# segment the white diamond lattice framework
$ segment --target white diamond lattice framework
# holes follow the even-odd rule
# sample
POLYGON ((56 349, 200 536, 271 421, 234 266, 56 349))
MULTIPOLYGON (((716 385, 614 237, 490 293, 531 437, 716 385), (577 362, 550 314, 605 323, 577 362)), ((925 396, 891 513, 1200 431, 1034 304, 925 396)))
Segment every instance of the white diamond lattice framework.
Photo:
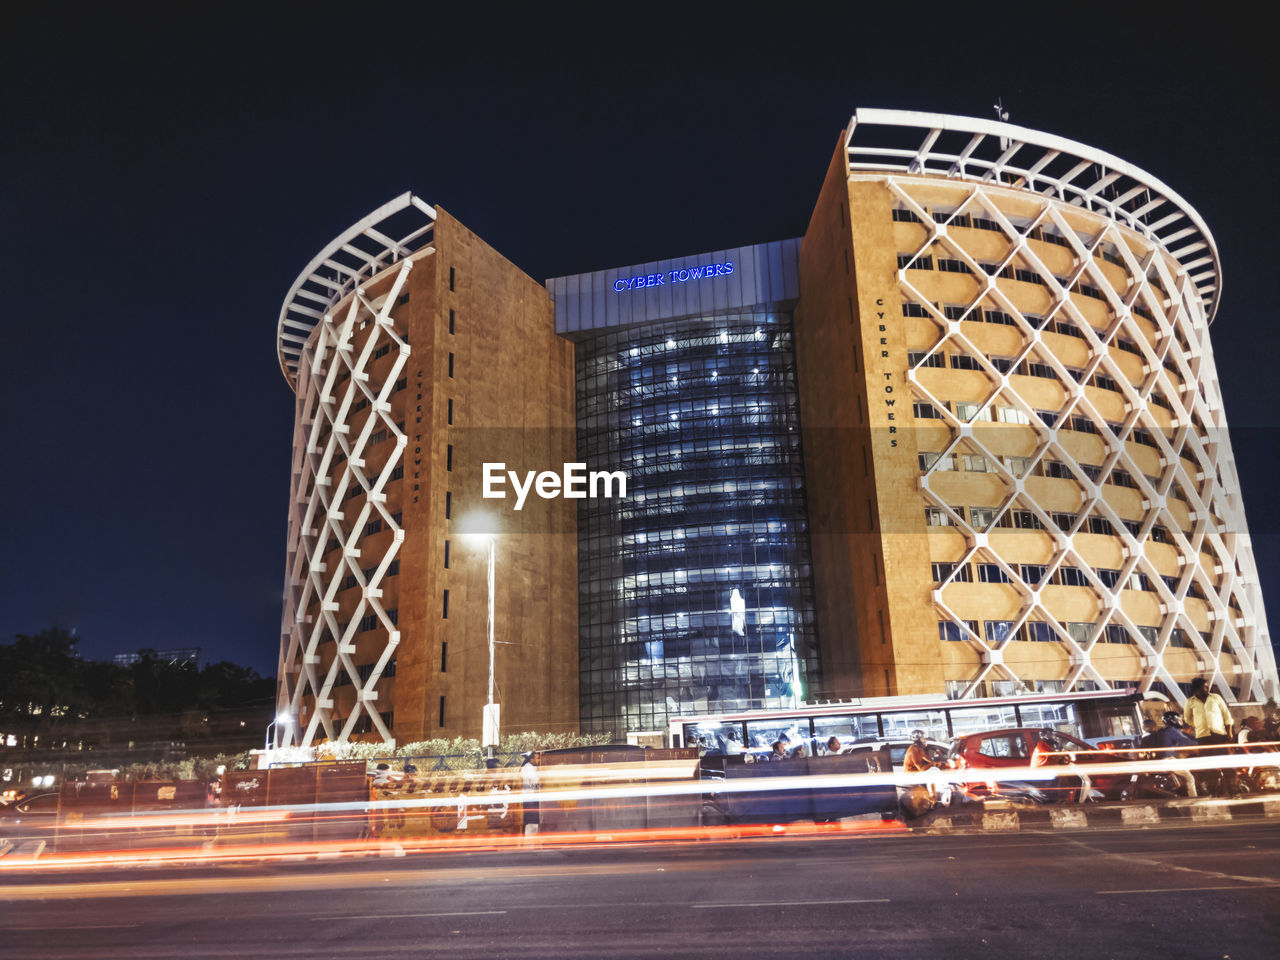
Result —
POLYGON ((400 637, 395 616, 384 607, 382 585, 405 539, 401 518, 387 509, 387 488, 402 475, 407 436, 392 416, 391 399, 411 353, 410 343, 398 331, 391 315, 413 267, 415 252, 428 253, 434 210, 407 193, 366 217, 327 246, 297 279, 281 313, 279 346, 282 366, 296 393, 295 427, 277 713, 297 721, 309 696, 315 706, 302 728, 287 725, 281 735, 307 746, 319 735, 335 740, 347 739, 367 717, 366 730, 392 742, 392 733, 377 709, 377 684, 393 662, 400 637), (345 621, 339 621, 338 591, 358 586, 360 599, 345 621), (336 715, 334 689, 351 683, 355 702, 344 719, 336 715), (361 284, 376 275, 391 277, 390 290, 370 301, 361 284), (355 661, 357 633, 362 636, 362 658, 368 659, 370 644, 379 644, 374 663, 363 670, 355 661), (391 531, 388 546, 370 556, 372 532, 391 531), (390 367, 373 376, 373 360, 390 352, 390 367), (326 670, 320 648, 329 642, 337 646, 326 670), (368 408, 362 423, 356 415, 368 408))
MULTIPOLYGON (((1228 695, 1235 686, 1244 700, 1276 695, 1276 675, 1209 338, 1205 288, 1145 233, 1092 211, 1093 235, 1079 234, 1081 205, 1065 202, 1054 192, 1039 193, 1034 217, 1006 215, 1013 187, 985 178, 966 180, 953 170, 947 186, 957 202, 928 208, 924 198, 938 199, 938 179, 882 175, 900 211, 909 211, 925 230, 925 242, 901 262, 896 278, 904 301, 937 325, 938 341, 907 372, 915 399, 931 405, 950 431, 950 442, 924 470, 920 482, 926 501, 941 511, 965 539, 964 555, 931 595, 936 608, 979 654, 980 664, 961 695, 972 696, 985 681, 1032 682, 1018 675, 1002 654, 1028 620, 1043 621, 1063 645, 1069 657, 1068 690, 1108 686, 1092 661, 1109 625, 1119 626, 1141 654, 1143 692, 1158 683, 1180 703, 1185 698, 1163 660, 1175 636, 1197 656, 1199 669, 1228 695), (1005 638, 994 641, 973 631, 947 601, 957 573, 972 562, 997 565, 1021 603, 1005 638), (979 456, 1003 484, 1003 499, 980 524, 943 496, 938 481, 962 455, 979 456), (1030 512, 1038 530, 1052 539, 1052 556, 1042 577, 1033 584, 1023 578, 1021 565, 1000 555, 991 533, 1010 511, 1030 512), (1045 605, 1044 587, 1064 565, 1082 571, 1101 611, 1085 637, 1071 632, 1045 605), (986 377, 986 397, 961 409, 927 389, 929 361, 944 349, 986 377), (1080 491, 1079 506, 1067 528, 1028 493, 1026 479, 1049 459, 1064 465, 1080 491), (950 260, 973 281, 974 296, 965 305, 936 304, 911 281, 926 258, 950 260), (1124 563, 1114 584, 1107 584, 1076 549, 1075 539, 1093 518, 1120 539, 1124 563), (965 323, 983 318, 984 311, 997 311, 1022 335, 1019 351, 1000 367, 965 335, 965 323), (1017 390, 1015 372, 1024 362, 1034 363, 1061 387, 1064 401, 1057 411, 1038 410, 1017 390), (1120 592, 1143 573, 1159 598, 1160 622, 1153 638, 1125 613, 1120 592), (1113 470, 1126 472, 1140 491, 1143 516, 1135 529, 1119 516, 1103 494, 1113 470), (947 229, 979 220, 1008 244, 999 260, 978 261, 947 229), (1009 424, 1030 427, 1037 438, 1034 452, 1027 458, 1002 458, 987 443, 1009 424), (1142 546, 1157 524, 1171 533, 1179 574, 1168 584, 1142 546), (1105 447, 1105 462, 1086 471, 1061 441, 1065 429, 1095 433, 1105 447), (1070 276, 1054 275, 1028 241, 1033 234, 1053 233, 1074 257, 1070 276), (1018 271, 1031 271, 1051 302, 1042 316, 1020 310, 1010 293, 1018 271), (1099 375, 1123 396, 1124 419, 1108 421, 1092 402, 1086 389, 1099 375), (1084 369, 1069 368, 1054 352, 1052 341, 1064 328, 1089 346, 1084 369), (1085 284, 1106 300, 1107 328, 1097 330, 1073 298, 1085 284), (1159 452, 1159 476, 1150 476, 1134 462, 1127 443, 1152 444, 1159 452), (1185 601, 1193 588, 1203 599, 1210 628, 1205 639, 1186 614, 1185 601), (1142 379, 1132 384, 1113 353, 1122 338, 1129 353, 1140 352, 1142 379), (1100 254, 1125 272, 1125 289, 1115 287, 1097 261, 1100 254), (1185 530, 1169 507, 1171 495, 1185 502, 1190 528, 1185 530), (1137 311, 1156 327, 1155 344, 1149 341, 1134 318, 1137 311), (1233 656, 1238 674, 1225 677, 1219 667, 1222 652, 1233 656), (1153 415, 1153 405, 1165 408, 1171 426, 1164 429, 1153 415)), ((1016 206, 1027 209, 1025 192, 1016 206)))

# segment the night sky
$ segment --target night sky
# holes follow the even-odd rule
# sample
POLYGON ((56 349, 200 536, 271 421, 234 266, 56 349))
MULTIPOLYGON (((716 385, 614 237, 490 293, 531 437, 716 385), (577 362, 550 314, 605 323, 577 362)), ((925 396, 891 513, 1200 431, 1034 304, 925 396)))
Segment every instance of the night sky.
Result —
POLYGON ((840 130, 858 105, 994 117, 991 105, 1002 96, 1013 122, 1082 141, 1148 169, 1197 207, 1217 239, 1226 279, 1213 339, 1261 575, 1275 624, 1280 619, 1280 525, 1271 492, 1280 456, 1272 423, 1277 392, 1274 241, 1277 84, 1263 31, 1230 32, 1231 18, 1185 20, 1171 14, 1126 20, 1120 5, 999 11, 911 3, 900 22, 883 22, 859 3, 795 14, 742 4, 619 7, 468 5, 464 15, 429 4, 338 5, 222 4, 202 16, 181 5, 24 5, 0 24, 0 267, 5 301, 0 363, 4 461, 0 489, 0 638, 56 625, 78 629, 86 656, 187 645, 274 674, 278 647, 293 404, 275 357, 276 317, 291 281, 323 245, 365 213, 407 189, 448 210, 536 279, 802 235, 840 130))

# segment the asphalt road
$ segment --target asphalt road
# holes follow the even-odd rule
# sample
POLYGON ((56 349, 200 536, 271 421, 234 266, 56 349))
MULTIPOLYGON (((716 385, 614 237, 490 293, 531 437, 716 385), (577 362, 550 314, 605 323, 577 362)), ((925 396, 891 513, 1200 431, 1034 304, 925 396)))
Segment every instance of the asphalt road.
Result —
POLYGON ((606 958, 786 957, 791 958, 1136 958, 1273 958, 1280 944, 1280 822, 1263 821, 1218 827, 1182 826, 1069 833, 763 840, 456 855, 293 863, 282 866, 120 870, 57 876, 0 871, 0 956, 7 960, 79 958, 237 958, 606 958))

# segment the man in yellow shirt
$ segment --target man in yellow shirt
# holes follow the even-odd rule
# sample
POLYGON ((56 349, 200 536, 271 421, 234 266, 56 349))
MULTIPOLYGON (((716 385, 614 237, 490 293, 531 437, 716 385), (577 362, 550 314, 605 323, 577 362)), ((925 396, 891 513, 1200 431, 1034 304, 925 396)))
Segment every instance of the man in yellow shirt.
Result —
MULTIPOLYGON (((1185 721, 1192 727, 1193 734, 1201 748, 1196 755, 1224 755, 1230 753, 1232 722, 1230 711, 1224 699, 1217 692, 1210 692, 1205 678, 1197 677, 1191 681, 1191 691, 1184 710, 1185 721)), ((1234 795, 1236 788, 1236 775, 1233 769, 1207 774, 1205 778, 1219 795, 1234 795)))

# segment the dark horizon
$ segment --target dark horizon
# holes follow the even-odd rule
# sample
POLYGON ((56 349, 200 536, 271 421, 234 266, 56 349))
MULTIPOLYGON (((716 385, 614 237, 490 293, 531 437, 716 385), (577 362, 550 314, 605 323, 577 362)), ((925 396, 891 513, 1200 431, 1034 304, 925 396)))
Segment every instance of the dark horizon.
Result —
POLYGON ((1275 145, 1275 89, 1261 31, 1231 34, 1100 7, 1098 33, 1071 35, 1053 11, 1025 10, 958 27, 953 8, 937 7, 946 34, 926 30, 928 4, 897 24, 875 20, 883 14, 807 10, 790 16, 749 4, 715 14, 653 10, 646 18, 494 10, 474 17, 393 4, 357 23, 346 6, 200 12, 159 7, 22 9, 0 39, 10 136, 0 154, 10 315, 2 382, 8 455, 0 536, 9 570, 0 589, 0 642, 55 625, 78 630, 85 657, 198 645, 205 663, 225 659, 274 675, 279 645, 293 401, 275 358, 276 317, 291 282, 321 247, 364 214, 406 190, 446 209, 536 280, 803 235, 840 130, 859 105, 993 118, 998 97, 1014 123, 1084 142, 1151 172, 1194 205, 1216 236, 1225 280, 1212 340, 1264 597, 1280 605, 1280 521, 1269 491, 1280 457, 1269 415, 1277 394, 1274 379, 1253 371, 1278 341, 1266 319, 1273 254, 1262 234, 1278 202, 1260 179, 1275 145))

